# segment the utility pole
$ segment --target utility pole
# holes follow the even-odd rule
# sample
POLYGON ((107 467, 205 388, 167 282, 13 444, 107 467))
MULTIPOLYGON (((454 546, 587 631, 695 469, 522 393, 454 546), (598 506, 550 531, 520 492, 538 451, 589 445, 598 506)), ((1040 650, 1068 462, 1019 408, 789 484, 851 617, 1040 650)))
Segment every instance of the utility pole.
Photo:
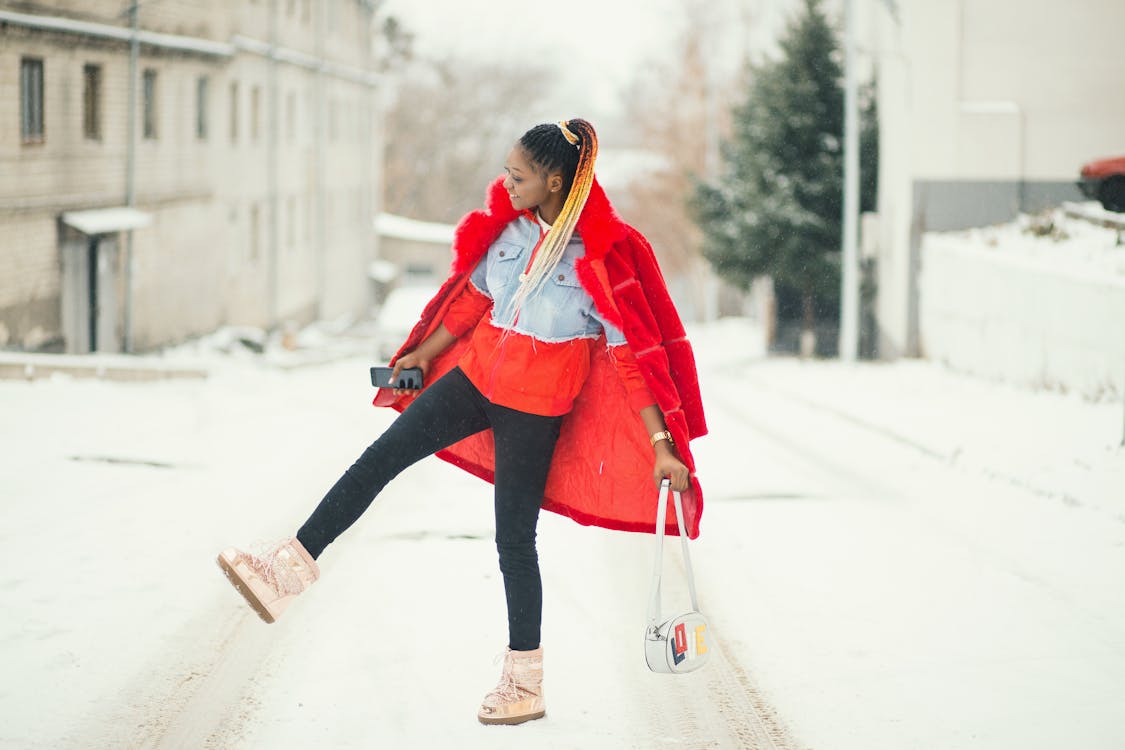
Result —
MULTIPOLYGON (((138 0, 132 0, 129 10, 131 26, 129 65, 129 79, 127 103, 127 129, 126 204, 130 209, 136 206, 136 133, 137 119, 136 104, 138 83, 139 35, 138 12, 138 0)), ((126 354, 133 352, 132 326, 133 308, 132 290, 133 256, 133 229, 127 229, 125 238, 124 273, 123 348, 126 354)))
POLYGON ((844 129, 844 182, 840 328, 839 339, 839 355, 841 360, 851 362, 856 360, 858 351, 859 285, 858 263, 859 157, 856 33, 856 0, 845 0, 845 106, 844 129))

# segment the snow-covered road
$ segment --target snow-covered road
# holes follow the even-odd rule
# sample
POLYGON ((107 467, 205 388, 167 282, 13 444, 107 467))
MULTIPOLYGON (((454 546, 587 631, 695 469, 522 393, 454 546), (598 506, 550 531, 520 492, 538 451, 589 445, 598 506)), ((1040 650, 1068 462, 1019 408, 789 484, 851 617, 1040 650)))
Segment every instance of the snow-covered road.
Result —
MULTIPOLYGON (((899 419, 897 431, 849 418, 832 387, 846 379, 820 365, 755 360, 722 330, 698 337, 711 435, 695 444, 708 501, 702 535, 692 551, 703 605, 720 646, 712 669, 678 678, 647 673, 639 645, 651 562, 651 537, 603 532, 545 513, 539 530, 544 579, 547 719, 517 728, 479 726, 473 712, 500 669, 491 659, 504 645, 503 598, 492 545, 490 487, 438 461, 423 462, 397 479, 358 524, 322 556, 323 579, 274 626, 263 625, 227 586, 213 560, 221 546, 291 534, 335 478, 392 416, 363 406, 369 395, 363 358, 285 372, 244 363, 224 363, 208 381, 127 384, 59 379, 29 383, 2 382, 0 585, 6 607, 0 631, 0 746, 18 748, 182 747, 187 748, 426 747, 895 749, 1121 747, 1125 740, 1119 709, 1125 696, 1125 516, 1103 485, 1119 477, 1093 462, 1076 497, 1012 481, 1013 467, 989 473, 977 458, 952 461, 921 415, 899 419)), ((987 398, 940 424, 987 420, 987 398)), ((1037 396, 1012 396, 1021 409, 1066 407, 1037 396)), ((1125 456, 1109 451, 1097 458, 1118 472, 1125 456)), ((1091 414, 1095 426, 1111 417, 1108 405, 1091 414)))

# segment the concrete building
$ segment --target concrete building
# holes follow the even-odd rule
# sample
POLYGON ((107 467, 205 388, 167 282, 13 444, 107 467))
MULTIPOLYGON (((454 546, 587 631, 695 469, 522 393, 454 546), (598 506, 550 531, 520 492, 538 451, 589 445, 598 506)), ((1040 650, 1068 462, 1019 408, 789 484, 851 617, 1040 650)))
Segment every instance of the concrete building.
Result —
POLYGON ((367 264, 377 255, 371 221, 378 208, 381 141, 375 56, 375 4, 369 0, 163 0, 138 5, 135 37, 128 3, 117 0, 55 0, 51 2, 0 2, 0 346, 71 352, 145 350, 228 324, 266 327, 364 311, 368 302, 367 264), (128 84, 135 69, 135 98, 128 84))
POLYGON ((878 77, 881 143, 878 254, 878 347, 881 357, 925 355, 920 333, 918 281, 922 233, 998 223, 1080 196, 1074 184, 1082 164, 1095 157, 1125 153, 1125 99, 1120 94, 1125 76, 1125 52, 1120 33, 1125 27, 1125 3, 1112 0, 880 0, 856 1, 866 12, 863 46, 878 77))

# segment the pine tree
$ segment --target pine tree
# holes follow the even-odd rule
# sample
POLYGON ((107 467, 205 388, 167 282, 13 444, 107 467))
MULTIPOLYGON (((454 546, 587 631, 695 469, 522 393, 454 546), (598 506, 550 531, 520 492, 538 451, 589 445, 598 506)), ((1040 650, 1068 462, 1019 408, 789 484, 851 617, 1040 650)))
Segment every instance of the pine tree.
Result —
POLYGON ((746 288, 756 276, 771 275, 780 297, 798 297, 803 328, 811 331, 817 317, 836 317, 839 304, 843 171, 843 107, 842 70, 835 36, 819 0, 806 0, 802 11, 790 24, 780 44, 781 56, 753 69, 747 100, 733 112, 733 134, 723 148, 724 173, 716 184, 698 183, 691 206, 704 234, 704 254, 721 276, 746 288))

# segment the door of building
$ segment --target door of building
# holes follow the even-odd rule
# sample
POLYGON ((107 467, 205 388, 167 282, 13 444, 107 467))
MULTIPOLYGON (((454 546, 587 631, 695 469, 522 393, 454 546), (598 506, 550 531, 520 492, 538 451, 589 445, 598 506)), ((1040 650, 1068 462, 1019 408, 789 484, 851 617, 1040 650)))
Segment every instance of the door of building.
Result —
POLYGON ((118 233, 87 235, 77 232, 68 232, 62 243, 62 325, 67 353, 118 352, 122 350, 118 311, 120 282, 118 240, 118 233))

